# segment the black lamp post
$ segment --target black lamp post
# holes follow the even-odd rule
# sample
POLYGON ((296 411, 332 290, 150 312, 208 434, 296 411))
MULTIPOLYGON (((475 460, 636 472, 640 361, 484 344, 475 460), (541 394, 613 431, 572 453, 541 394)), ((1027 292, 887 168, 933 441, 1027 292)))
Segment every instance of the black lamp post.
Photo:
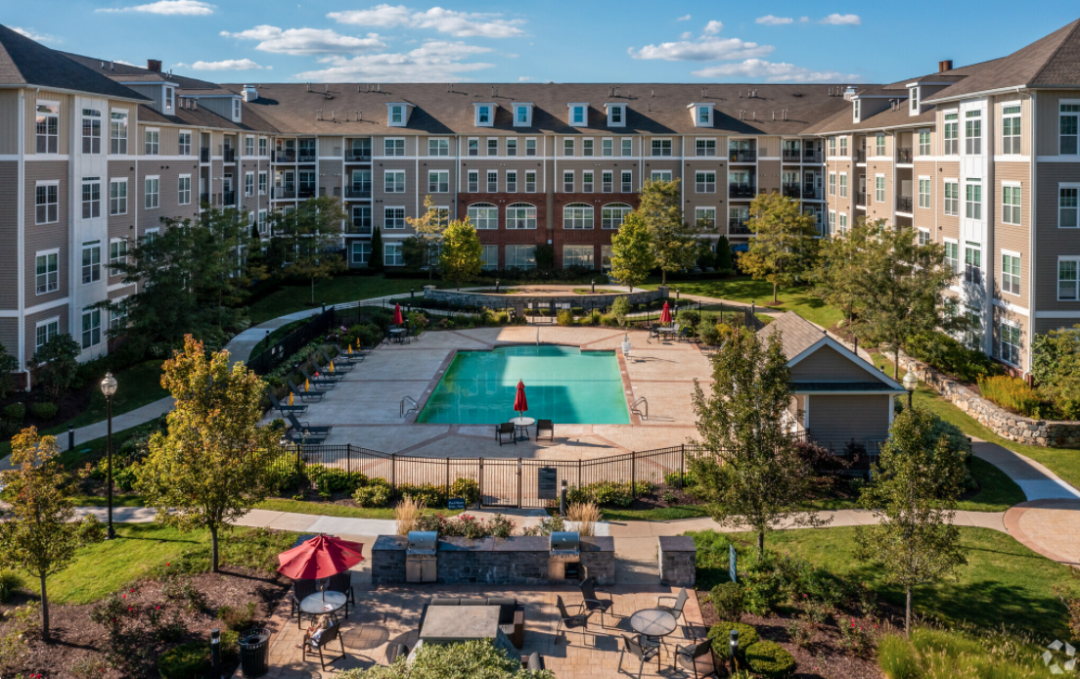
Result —
POLYGON ((908 371, 902 381, 903 386, 908 393, 908 409, 912 409, 913 393, 918 385, 918 379, 913 372, 908 371))
POLYGON ((115 534, 113 523, 113 480, 112 447, 111 437, 112 433, 111 410, 111 400, 117 389, 117 382, 112 373, 108 371, 100 386, 106 401, 107 423, 107 453, 108 459, 107 482, 108 524, 106 534, 106 539, 115 539, 115 534))

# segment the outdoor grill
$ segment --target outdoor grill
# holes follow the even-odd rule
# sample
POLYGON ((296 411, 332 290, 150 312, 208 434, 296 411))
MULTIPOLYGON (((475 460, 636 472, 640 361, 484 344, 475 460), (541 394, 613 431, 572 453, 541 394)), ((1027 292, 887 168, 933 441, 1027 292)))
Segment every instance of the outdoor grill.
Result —
POLYGON ((410 531, 407 538, 406 559, 406 581, 411 583, 430 582, 437 582, 437 545, 438 533, 434 531, 410 531))
POLYGON ((580 544, 578 532, 563 531, 561 532, 553 532, 550 537, 549 556, 549 580, 579 579, 581 575, 580 568, 580 544))

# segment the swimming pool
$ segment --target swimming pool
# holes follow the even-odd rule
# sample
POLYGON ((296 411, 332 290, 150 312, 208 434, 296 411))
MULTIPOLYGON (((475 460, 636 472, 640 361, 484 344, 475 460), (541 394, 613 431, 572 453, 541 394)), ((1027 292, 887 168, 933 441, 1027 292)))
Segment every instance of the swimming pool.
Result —
POLYGON ((518 380, 524 381, 529 410, 524 415, 537 419, 549 419, 558 424, 628 424, 630 420, 616 356, 612 351, 581 351, 575 347, 522 345, 496 348, 492 351, 459 351, 417 418, 418 423, 491 424, 506 422, 517 414, 512 409, 518 380))

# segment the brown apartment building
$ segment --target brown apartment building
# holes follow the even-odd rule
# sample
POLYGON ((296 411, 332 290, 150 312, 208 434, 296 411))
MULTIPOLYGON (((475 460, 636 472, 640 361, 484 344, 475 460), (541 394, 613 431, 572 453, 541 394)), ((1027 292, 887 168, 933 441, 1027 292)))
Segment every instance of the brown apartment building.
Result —
POLYGON ((681 179, 684 213, 707 227, 701 237, 714 244, 724 234, 736 251, 748 247, 748 203, 760 192, 783 192, 818 217, 822 237, 836 237, 862 216, 913 228, 926 241, 944 243, 958 275, 952 291, 959 311, 978 321, 966 340, 1022 372, 1030 366, 1030 337, 1080 320, 1080 231, 1077 213, 1080 167, 1076 122, 1080 116, 1080 21, 1006 57, 957 69, 943 61, 934 73, 888 85, 580 84, 216 84, 166 73, 155 60, 141 68, 56 52, 0 26, 0 190, 9 192, 0 212, 0 341, 23 362, 53 333, 71 332, 89 358, 107 351, 103 330, 112 322, 86 306, 132 293, 108 272, 108 260, 123 257, 129 243, 161 229, 160 217, 195 216, 202 205, 243 207, 262 230, 268 211, 292 209, 310 196, 339 196, 351 218, 342 227, 342 242, 350 267, 368 264, 373 228, 381 229, 386 265, 402 265, 401 243, 412 233, 405 220, 420 213, 427 195, 450 216, 469 217, 481 233, 486 269, 531 268, 537 244, 554 245, 557 265, 606 268, 611 238, 649 178, 681 179))

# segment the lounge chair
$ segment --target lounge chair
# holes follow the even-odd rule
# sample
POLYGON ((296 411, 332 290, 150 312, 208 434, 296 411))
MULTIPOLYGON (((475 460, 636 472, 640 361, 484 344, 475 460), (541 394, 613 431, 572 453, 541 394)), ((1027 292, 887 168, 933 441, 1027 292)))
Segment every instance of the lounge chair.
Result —
POLYGON ((302 401, 308 402, 321 401, 327 392, 323 390, 313 389, 306 391, 297 387, 291 379, 287 381, 289 387, 296 395, 300 397, 302 401))
POLYGON ((508 422, 506 423, 501 423, 497 425, 495 430, 496 438, 500 445, 500 447, 503 443, 503 438, 508 435, 510 439, 516 446, 517 438, 514 424, 508 422))
POLYGON ((631 637, 623 634, 624 646, 623 652, 620 656, 618 671, 622 672, 621 665, 626 652, 630 652, 635 657, 639 660, 639 678, 641 677, 645 663, 655 657, 657 658, 657 663, 658 671, 660 668, 660 650, 659 646, 646 648, 641 642, 640 637, 631 637))
POLYGON ((321 373, 317 376, 312 376, 304 369, 300 367, 300 372, 303 377, 313 385, 317 385, 322 388, 332 389, 345 375, 331 376, 325 373, 321 373))
POLYGON ((352 364, 357 364, 363 362, 369 352, 367 352, 360 350, 354 348, 350 355, 348 347, 342 348, 341 346, 337 346, 338 355, 337 359, 346 361, 352 364))
POLYGON ((323 654, 323 649, 328 647, 330 643, 336 640, 340 644, 341 650, 341 655, 330 659, 331 663, 339 659, 344 659, 346 656, 343 641, 340 636, 340 626, 335 624, 323 631, 318 642, 310 640, 302 645, 302 655, 305 662, 308 653, 315 654, 317 653, 323 670, 325 671, 327 662, 323 654))
POLYGON ((312 433, 327 434, 332 430, 332 426, 313 426, 308 423, 299 421, 293 414, 287 414, 286 419, 293 428, 297 430, 304 430, 312 433))
POLYGON ((538 419, 536 425, 537 429, 536 436, 536 440, 541 439, 541 433, 545 431, 549 433, 549 440, 554 441, 554 429, 552 420, 544 419, 538 419))
POLYGON ((282 404, 272 389, 267 391, 268 396, 274 409, 275 407, 283 416, 287 413, 302 413, 306 411, 309 406, 302 404, 296 404, 292 405, 282 404))
POLYGON ((319 352, 326 362, 327 371, 329 368, 329 364, 334 362, 335 372, 350 372, 355 366, 350 362, 342 359, 340 355, 336 358, 332 358, 327 354, 325 350, 319 352))
POLYGON ((292 429, 286 432, 285 438, 292 443, 303 445, 320 445, 325 442, 328 435, 326 432, 312 432, 305 430, 298 430, 292 429))
MULTIPOLYGON (((584 635, 587 631, 588 614, 579 613, 572 616, 567 613, 567 610, 561 596, 557 596, 557 606, 560 618, 556 631, 554 644, 558 643, 559 628, 564 628, 568 630, 583 628, 581 632, 584 640, 584 635)), ((584 610, 584 605, 582 605, 580 610, 584 610)))

